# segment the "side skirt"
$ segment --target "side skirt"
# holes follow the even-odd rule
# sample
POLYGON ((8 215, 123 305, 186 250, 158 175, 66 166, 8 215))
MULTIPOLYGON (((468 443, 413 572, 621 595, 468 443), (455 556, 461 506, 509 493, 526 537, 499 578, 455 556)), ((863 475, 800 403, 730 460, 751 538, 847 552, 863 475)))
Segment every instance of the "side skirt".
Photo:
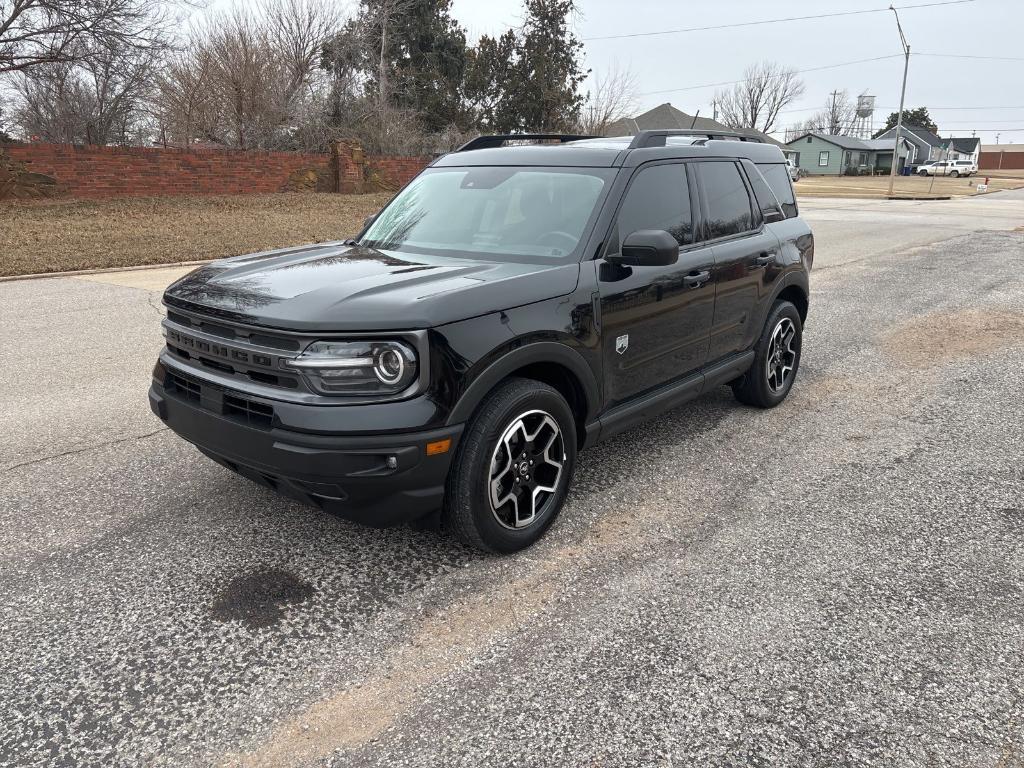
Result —
POLYGON ((663 386, 639 396, 606 412, 586 428, 585 448, 629 429, 655 416, 674 408, 742 375, 748 370, 753 362, 755 354, 753 350, 747 350, 715 363, 683 379, 663 386))

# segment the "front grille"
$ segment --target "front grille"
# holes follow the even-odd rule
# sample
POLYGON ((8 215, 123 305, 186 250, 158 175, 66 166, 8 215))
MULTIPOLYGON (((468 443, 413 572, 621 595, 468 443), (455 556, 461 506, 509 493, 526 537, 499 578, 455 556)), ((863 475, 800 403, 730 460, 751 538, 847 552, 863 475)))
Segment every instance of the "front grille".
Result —
POLYGON ((198 367, 204 367, 225 376, 241 379, 261 385, 292 390, 303 389, 301 377, 288 374, 283 364, 313 339, 285 337, 256 331, 243 326, 235 328, 222 323, 215 323, 200 316, 192 316, 176 311, 169 311, 164 327, 168 352, 178 358, 198 367))
POLYGON ((243 421, 250 426, 267 429, 272 426, 274 415, 273 407, 242 397, 225 393, 223 401, 225 415, 243 421))
POLYGON ((209 384, 169 369, 164 384, 167 392, 176 394, 183 399, 197 404, 202 408, 255 428, 270 429, 274 421, 274 409, 271 405, 250 399, 240 393, 228 391, 214 384, 209 384))
POLYGON ((201 401, 201 385, 196 381, 176 373, 172 371, 168 371, 166 385, 169 390, 180 394, 182 398, 197 403, 201 401))

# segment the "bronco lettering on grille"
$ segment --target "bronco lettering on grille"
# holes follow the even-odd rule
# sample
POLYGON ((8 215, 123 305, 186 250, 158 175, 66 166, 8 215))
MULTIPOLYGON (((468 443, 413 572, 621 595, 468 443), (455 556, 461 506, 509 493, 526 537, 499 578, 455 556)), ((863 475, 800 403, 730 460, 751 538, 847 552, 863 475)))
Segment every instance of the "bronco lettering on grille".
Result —
POLYGON ((244 363, 250 363, 267 367, 272 367, 272 357, 232 348, 225 345, 196 338, 168 328, 167 333, 167 339, 171 344, 187 351, 193 350, 198 352, 244 363))

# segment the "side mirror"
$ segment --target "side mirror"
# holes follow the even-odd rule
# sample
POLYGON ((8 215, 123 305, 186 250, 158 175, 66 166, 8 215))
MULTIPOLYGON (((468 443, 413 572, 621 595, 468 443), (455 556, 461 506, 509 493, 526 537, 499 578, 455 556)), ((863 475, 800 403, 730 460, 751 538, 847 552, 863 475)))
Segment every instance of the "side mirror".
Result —
POLYGON ((673 236, 664 230, 639 230, 630 234, 624 239, 619 254, 610 254, 605 260, 616 264, 634 266, 666 266, 676 263, 678 259, 679 244, 673 236))
POLYGON ((363 231, 370 227, 377 218, 378 214, 371 214, 364 219, 363 226, 363 231))
POLYGON ((780 210, 776 208, 774 208, 763 211, 763 216, 765 224, 779 222, 785 220, 785 214, 780 210))

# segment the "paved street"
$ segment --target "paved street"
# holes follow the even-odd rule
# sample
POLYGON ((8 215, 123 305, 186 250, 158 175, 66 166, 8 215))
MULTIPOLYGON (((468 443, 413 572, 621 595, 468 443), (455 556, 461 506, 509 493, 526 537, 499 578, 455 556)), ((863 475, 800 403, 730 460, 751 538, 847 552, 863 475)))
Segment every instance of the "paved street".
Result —
POLYGON ((603 766, 1024 766, 1024 194, 1018 190, 951 202, 800 201, 818 241, 800 377, 784 405, 767 413, 738 406, 726 388, 583 454, 573 492, 559 521, 538 546, 513 558, 483 558, 432 532, 362 529, 280 498, 217 466, 169 432, 149 412, 145 393, 159 344, 159 289, 175 272, 0 282, 0 765, 603 766))

